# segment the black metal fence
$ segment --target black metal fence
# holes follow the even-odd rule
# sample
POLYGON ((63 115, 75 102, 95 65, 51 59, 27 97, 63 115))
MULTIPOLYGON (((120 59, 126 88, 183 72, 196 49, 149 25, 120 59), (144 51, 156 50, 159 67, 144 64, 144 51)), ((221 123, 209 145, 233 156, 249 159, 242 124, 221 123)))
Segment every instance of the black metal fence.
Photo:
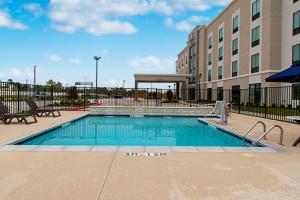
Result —
POLYGON ((232 105, 232 111, 237 113, 281 121, 294 122, 286 117, 289 116, 300 116, 300 88, 299 84, 294 86, 286 87, 255 88, 241 89, 224 90, 221 88, 214 90, 211 89, 201 90, 201 95, 199 95, 202 102, 214 102, 217 100, 224 100, 232 105))
POLYGON ((33 85, 10 82, 0 82, 0 98, 9 108, 11 112, 18 113, 29 110, 25 100, 29 98, 34 98, 38 105, 42 108, 53 108, 61 110, 80 111, 88 110, 90 106, 98 105, 99 106, 108 106, 159 107, 189 107, 212 106, 217 100, 224 100, 232 105, 232 112, 283 121, 290 121, 285 116, 300 116, 300 87, 257 88, 224 90, 222 88, 214 89, 203 89, 199 90, 191 89, 168 89, 146 88, 136 90, 133 88, 100 88, 96 89, 92 87, 66 87, 33 85))

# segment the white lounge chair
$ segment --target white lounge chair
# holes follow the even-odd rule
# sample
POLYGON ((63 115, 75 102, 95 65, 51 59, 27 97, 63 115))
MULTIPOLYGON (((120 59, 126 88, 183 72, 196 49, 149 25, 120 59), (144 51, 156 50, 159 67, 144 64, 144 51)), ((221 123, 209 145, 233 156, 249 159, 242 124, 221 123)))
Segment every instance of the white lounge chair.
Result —
POLYGON ((294 141, 293 145, 295 148, 299 143, 300 145, 300 135, 297 139, 296 141, 295 139, 295 143, 294 141))
POLYGON ((287 116, 286 118, 294 121, 298 123, 300 123, 300 116, 287 116))

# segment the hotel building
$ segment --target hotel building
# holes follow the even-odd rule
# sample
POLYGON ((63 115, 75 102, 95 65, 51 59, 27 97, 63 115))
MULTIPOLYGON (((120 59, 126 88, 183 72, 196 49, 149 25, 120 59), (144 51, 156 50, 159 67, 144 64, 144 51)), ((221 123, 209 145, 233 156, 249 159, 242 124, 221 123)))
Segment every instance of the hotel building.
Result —
MULTIPOLYGON (((197 26, 189 35, 187 45, 179 55, 177 63, 182 63, 183 59, 187 64, 179 66, 177 71, 178 75, 186 73, 194 75, 188 84, 187 88, 192 88, 206 90, 207 96, 211 96, 212 90, 217 90, 218 98, 223 98, 223 90, 231 90, 233 97, 235 92, 245 88, 249 88, 254 91, 259 91, 263 87, 283 86, 285 84, 271 83, 264 82, 266 78, 275 73, 290 66, 294 63, 300 61, 300 0, 234 0, 208 25, 197 26), (189 55, 187 58, 182 55, 182 52, 189 55)), ((195 99, 199 99, 199 94, 190 93, 195 99)))

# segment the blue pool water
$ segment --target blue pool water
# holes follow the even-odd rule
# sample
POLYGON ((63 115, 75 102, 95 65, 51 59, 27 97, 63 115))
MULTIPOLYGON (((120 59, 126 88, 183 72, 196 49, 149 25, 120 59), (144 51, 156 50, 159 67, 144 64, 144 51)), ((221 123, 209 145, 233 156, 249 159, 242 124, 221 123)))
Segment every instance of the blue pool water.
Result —
POLYGON ((55 129, 18 143, 22 145, 87 145, 110 146, 230 146, 234 147, 239 146, 250 146, 250 143, 244 143, 241 138, 232 135, 216 128, 200 122, 198 122, 197 118, 189 117, 147 117, 139 118, 99 116, 88 116, 55 129))

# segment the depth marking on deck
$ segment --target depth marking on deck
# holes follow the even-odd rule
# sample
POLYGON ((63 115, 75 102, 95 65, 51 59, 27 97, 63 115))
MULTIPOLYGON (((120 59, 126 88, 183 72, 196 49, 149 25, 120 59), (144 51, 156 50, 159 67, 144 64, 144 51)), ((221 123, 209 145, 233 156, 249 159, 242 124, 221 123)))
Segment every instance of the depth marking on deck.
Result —
POLYGON ((123 156, 130 157, 166 157, 167 155, 167 153, 149 153, 151 152, 147 153, 148 152, 144 153, 131 152, 127 152, 123 154, 125 155, 123 156))

